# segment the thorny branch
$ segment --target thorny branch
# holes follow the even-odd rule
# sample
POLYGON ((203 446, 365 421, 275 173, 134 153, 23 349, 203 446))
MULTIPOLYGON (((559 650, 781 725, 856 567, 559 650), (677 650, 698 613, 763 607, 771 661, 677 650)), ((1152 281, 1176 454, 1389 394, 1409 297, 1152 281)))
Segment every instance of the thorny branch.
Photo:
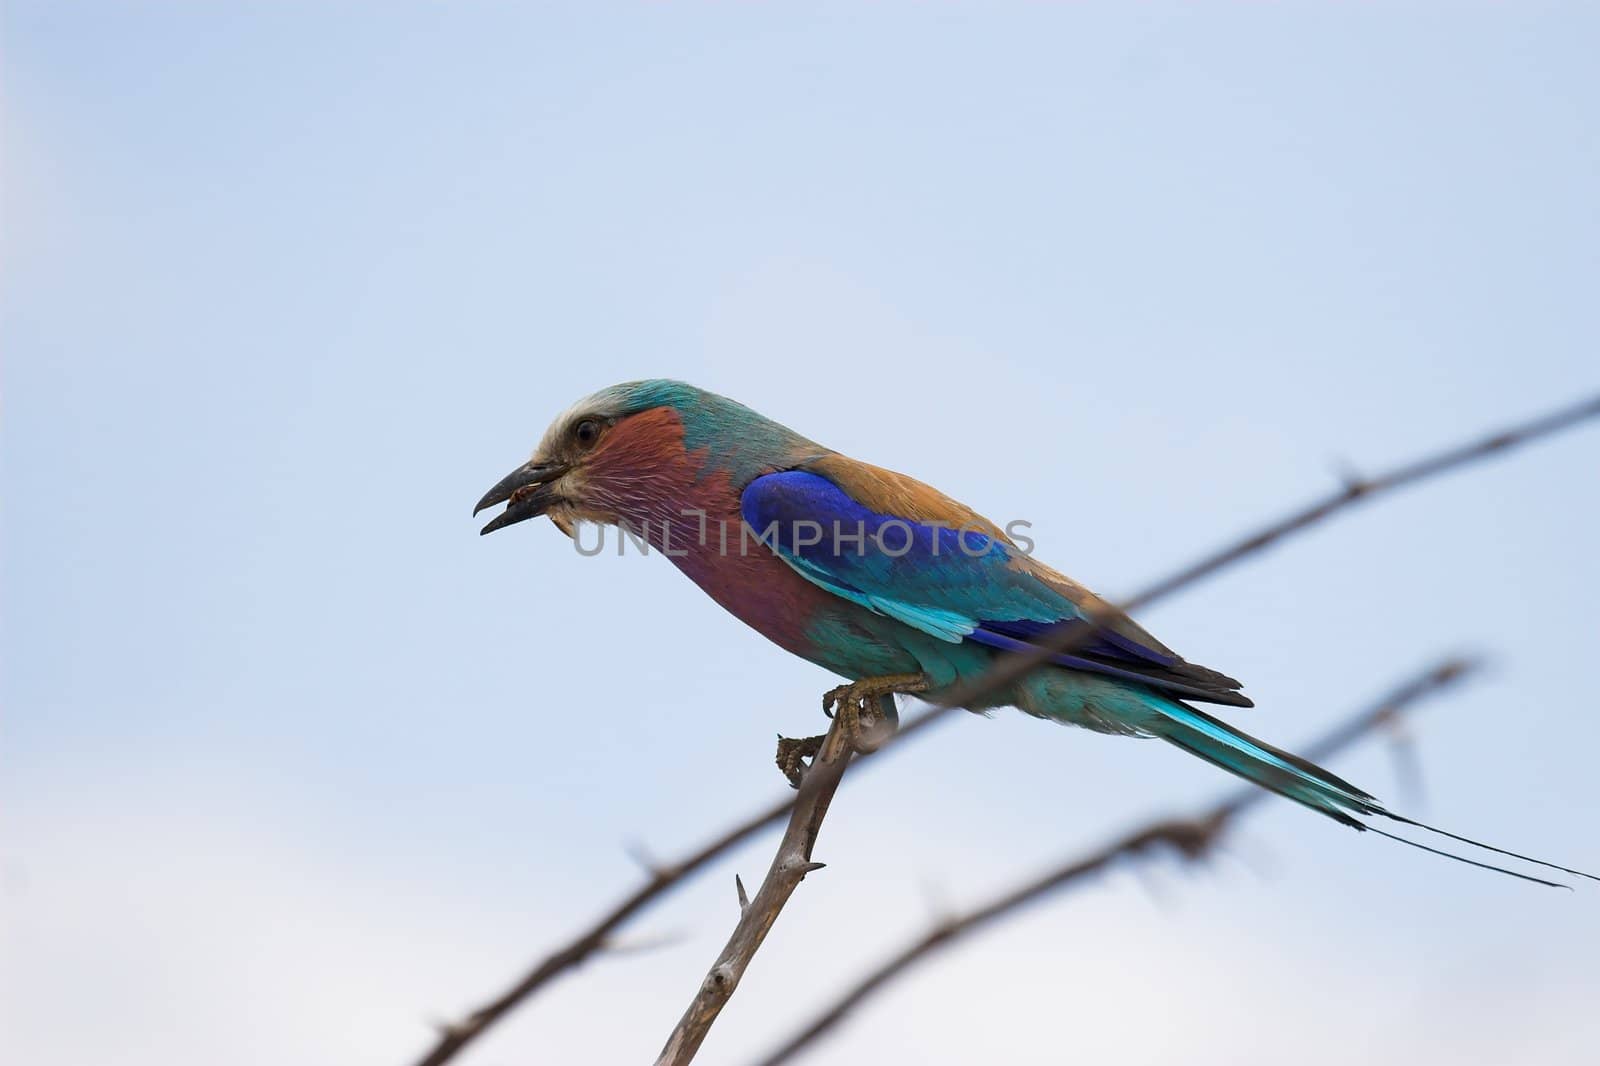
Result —
MULTIPOLYGON (((1167 576, 1119 605, 1123 611, 1135 610, 1173 593, 1356 504, 1510 450, 1600 416, 1600 395, 1401 465, 1371 478, 1347 477, 1340 489, 1167 576)), ((781 799, 706 842, 678 861, 652 871, 646 883, 533 967, 514 986, 457 1021, 441 1026, 435 1045, 417 1062, 417 1066, 442 1066, 496 1022, 551 981, 607 948, 612 934, 649 905, 731 849, 789 815, 800 798, 799 794, 781 799)), ((1049 633, 1035 652, 1001 656, 986 674, 946 694, 945 700, 906 724, 882 746, 887 747, 926 730, 950 710, 1017 679, 1055 655, 1069 651, 1090 638, 1107 611, 1091 612, 1086 624, 1063 626, 1049 633)))
MULTIPOLYGON (((734 931, 696 993, 693 1000, 670 1035, 657 1060, 657 1066, 671 1066, 692 1061, 707 1033, 738 985, 748 965, 795 889, 807 874, 823 865, 812 860, 813 847, 829 806, 854 752, 840 717, 836 717, 800 786, 789 822, 766 876, 754 897, 741 900, 741 913, 734 931)), ((879 701, 893 700, 893 696, 882 696, 879 701)))
MULTIPOLYGON (((1089 854, 1070 860, 1002 893, 967 913, 945 918, 862 977, 780 1047, 760 1061, 762 1066, 777 1066, 788 1061, 845 1019, 849 1013, 913 966, 960 939, 973 934, 1103 870, 1119 860, 1144 856, 1158 845, 1168 846, 1188 861, 1205 858, 1239 814, 1272 794, 1248 785, 1208 809, 1186 819, 1156 819, 1089 854)), ((1420 700, 1451 686, 1477 667, 1474 661, 1450 658, 1415 677, 1304 750, 1308 758, 1320 761, 1395 720, 1420 700)))

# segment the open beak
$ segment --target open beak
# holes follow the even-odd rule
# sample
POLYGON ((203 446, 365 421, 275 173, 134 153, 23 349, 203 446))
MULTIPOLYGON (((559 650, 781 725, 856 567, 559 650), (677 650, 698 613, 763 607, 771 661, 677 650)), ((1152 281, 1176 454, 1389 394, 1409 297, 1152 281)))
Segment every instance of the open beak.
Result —
POLYGON ((499 482, 479 500, 474 510, 474 516, 487 508, 503 502, 509 503, 506 509, 481 529, 480 536, 543 514, 556 499, 551 483, 569 469, 568 464, 535 460, 521 466, 499 482))

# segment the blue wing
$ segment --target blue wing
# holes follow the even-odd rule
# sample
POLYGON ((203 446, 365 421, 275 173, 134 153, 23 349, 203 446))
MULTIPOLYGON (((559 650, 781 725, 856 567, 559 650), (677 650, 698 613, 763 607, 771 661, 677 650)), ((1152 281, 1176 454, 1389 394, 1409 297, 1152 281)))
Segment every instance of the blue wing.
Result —
MULTIPOLYGON (((742 492, 742 517, 760 539, 805 579, 842 598, 949 642, 971 641, 1005 651, 1029 650, 1043 632, 1084 618, 1073 598, 1090 594, 1031 561, 1007 540, 977 528, 955 528, 932 521, 882 513, 866 506, 829 479, 809 471, 791 470, 758 477, 742 492)), ((1233 679, 1184 661, 1123 616, 1072 653, 1053 657, 1058 665, 1131 680, 1195 699, 1249 706, 1233 679)))

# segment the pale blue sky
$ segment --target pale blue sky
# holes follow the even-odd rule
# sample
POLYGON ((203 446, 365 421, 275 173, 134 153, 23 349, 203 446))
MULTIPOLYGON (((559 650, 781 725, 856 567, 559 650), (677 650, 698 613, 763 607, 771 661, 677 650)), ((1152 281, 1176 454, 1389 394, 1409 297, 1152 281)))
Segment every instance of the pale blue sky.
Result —
MULTIPOLYGON (((400 1064, 428 1040, 428 1023, 479 999, 633 882, 628 842, 667 854, 783 788, 770 762, 774 734, 815 732, 827 676, 746 632, 659 559, 581 558, 544 522, 480 540, 469 507, 578 395, 633 376, 678 376, 738 398, 847 453, 919 476, 997 518, 1032 520, 1041 558, 1115 595, 1328 485, 1346 463, 1369 469, 1600 386, 1600 99, 1594 7, 1579 4, 703 5, 12 3, 4 27, 4 717, 0 743, 0 1058, 30 1064, 400 1064)), ((1221 1063, 1334 1062, 1592 1062, 1600 894, 1551 894, 1428 859, 1278 804, 1245 827, 1234 854, 1203 874, 1117 875, 925 969, 854 1020, 815 1061, 1221 1063)), ((1342 520, 1142 616, 1164 641, 1244 680, 1259 706, 1232 719, 1292 746, 1443 651, 1485 650, 1493 673, 1417 718, 1428 794, 1406 797, 1380 748, 1335 764, 1359 784, 1453 828, 1600 868, 1595 658, 1600 433, 1591 428, 1342 520)), ((847 785, 817 853, 830 869, 806 882, 701 1059, 743 1062, 847 977, 929 918, 1146 816, 1210 798, 1230 782, 1174 751, 1003 715, 960 720, 847 785)), ((637 1063, 652 1056, 734 918, 733 872, 758 877, 772 843, 763 839, 646 918, 636 935, 678 934, 672 948, 592 964, 463 1060, 637 1063)))

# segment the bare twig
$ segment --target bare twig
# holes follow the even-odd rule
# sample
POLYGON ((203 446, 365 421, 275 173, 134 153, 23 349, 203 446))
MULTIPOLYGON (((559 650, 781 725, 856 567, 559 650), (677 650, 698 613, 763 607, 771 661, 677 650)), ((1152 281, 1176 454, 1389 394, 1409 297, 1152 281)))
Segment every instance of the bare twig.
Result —
POLYGON ((566 944, 543 959, 510 989, 458 1021, 440 1026, 438 1040, 426 1055, 418 1061, 418 1066, 442 1066, 485 1030, 551 980, 577 966, 596 953, 608 950, 612 934, 641 910, 719 856, 768 827, 781 821, 791 811, 794 801, 787 796, 713 838, 676 863, 664 866, 651 863, 648 881, 566 944))
MULTIPOLYGON (((842 1021, 853 1010, 913 966, 943 948, 1112 865, 1120 859, 1144 855, 1158 845, 1167 845, 1189 860, 1204 856, 1239 814, 1272 794, 1250 785, 1190 819, 1155 820, 1090 853, 1060 865, 963 914, 947 916, 861 978, 779 1048, 760 1061, 762 1066, 776 1066, 789 1060, 842 1021)), ((1450 659, 1417 676, 1306 749, 1307 756, 1319 761, 1396 719, 1419 700, 1452 685, 1476 667, 1470 660, 1450 659)))
MULTIPOLYGON (((748 965, 795 889, 808 873, 823 867, 811 858, 817 835, 854 751, 838 717, 834 721, 817 756, 804 774, 789 822, 766 876, 753 898, 742 904, 738 924, 658 1056, 657 1066, 675 1066, 692 1061, 708 1031, 735 990, 748 965)), ((891 701, 893 696, 882 696, 880 701, 891 701)))
MULTIPOLYGON (((1546 415, 1403 465, 1370 479, 1347 478, 1339 490, 1174 573, 1120 604, 1128 612, 1149 604, 1358 503, 1553 434, 1600 415, 1600 395, 1546 415)), ((417 1062, 417 1066, 441 1066, 538 989, 605 948, 609 935, 661 896, 729 850, 788 816, 799 796, 787 796, 705 843, 677 862, 651 871, 647 882, 563 946, 547 956, 507 991, 456 1022, 441 1026, 436 1044, 417 1062)), ((882 747, 892 746, 926 730, 951 711, 1013 681, 1050 659, 1089 640, 1108 611, 1091 611, 1087 623, 1056 628, 1033 652, 1003 656, 983 675, 946 693, 943 701, 904 724, 882 747)))

